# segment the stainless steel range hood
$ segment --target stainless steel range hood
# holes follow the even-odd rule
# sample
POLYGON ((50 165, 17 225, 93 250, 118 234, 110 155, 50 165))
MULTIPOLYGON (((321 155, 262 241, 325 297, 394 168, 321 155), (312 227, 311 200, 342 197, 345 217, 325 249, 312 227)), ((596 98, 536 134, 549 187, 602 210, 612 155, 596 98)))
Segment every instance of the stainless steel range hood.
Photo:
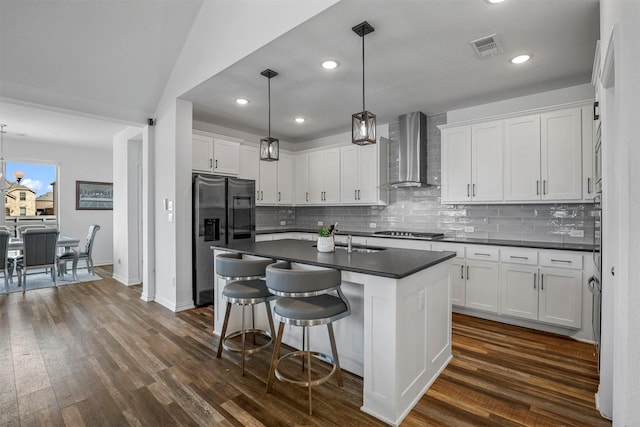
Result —
POLYGON ((397 160, 393 160, 395 156, 390 156, 389 181, 390 186, 398 188, 403 187, 421 187, 430 186, 427 182, 427 119, 425 114, 421 112, 414 112, 399 116, 399 131, 400 137, 397 145, 398 153, 397 160))

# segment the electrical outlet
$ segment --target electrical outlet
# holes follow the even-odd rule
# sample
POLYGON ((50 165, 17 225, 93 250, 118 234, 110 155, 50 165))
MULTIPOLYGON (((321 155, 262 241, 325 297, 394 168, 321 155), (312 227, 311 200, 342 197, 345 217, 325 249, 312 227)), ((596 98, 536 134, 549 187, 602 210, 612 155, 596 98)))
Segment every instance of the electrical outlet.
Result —
POLYGON ((425 290, 423 290, 419 292, 419 301, 418 310, 421 311, 424 309, 425 303, 425 290))
POLYGON ((174 218, 173 213, 169 213, 167 218, 169 223, 173 223, 174 222, 174 218))
POLYGON ((464 232, 470 233, 474 232, 475 229, 474 226, 465 226, 464 228, 464 232))
POLYGON ((168 200, 167 206, 167 210, 170 211, 174 210, 173 209, 173 202, 172 200, 168 200))
POLYGON ((319 226, 323 226, 323 221, 318 221, 317 224, 319 226))
POLYGON ((376 227, 377 229, 377 224, 374 222, 370 223, 369 224, 369 228, 375 229, 376 227))
POLYGON ((287 225, 286 224, 286 221, 280 221, 280 225, 283 226, 287 225))
POLYGON ((578 230, 574 229, 569 231, 569 236, 572 237, 584 237, 584 230, 578 230))

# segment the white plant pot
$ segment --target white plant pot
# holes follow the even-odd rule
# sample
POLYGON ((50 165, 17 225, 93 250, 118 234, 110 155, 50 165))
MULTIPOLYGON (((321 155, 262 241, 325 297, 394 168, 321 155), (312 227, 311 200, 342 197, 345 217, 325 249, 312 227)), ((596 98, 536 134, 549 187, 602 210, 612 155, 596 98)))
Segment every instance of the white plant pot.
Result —
POLYGON ((317 246, 317 250, 320 252, 333 252, 335 248, 334 240, 333 236, 329 236, 331 237, 318 237, 317 246))

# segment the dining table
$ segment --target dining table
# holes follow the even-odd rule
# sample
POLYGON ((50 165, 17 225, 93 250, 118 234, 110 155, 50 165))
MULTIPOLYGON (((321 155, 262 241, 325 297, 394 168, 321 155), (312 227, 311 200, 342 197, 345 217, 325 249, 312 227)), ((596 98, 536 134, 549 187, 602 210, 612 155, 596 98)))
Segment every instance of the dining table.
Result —
MULTIPOLYGON (((59 235, 57 243, 57 247, 64 247, 65 251, 79 246, 80 239, 63 235, 59 235)), ((8 244, 8 251, 23 250, 23 242, 21 238, 11 237, 8 244)))

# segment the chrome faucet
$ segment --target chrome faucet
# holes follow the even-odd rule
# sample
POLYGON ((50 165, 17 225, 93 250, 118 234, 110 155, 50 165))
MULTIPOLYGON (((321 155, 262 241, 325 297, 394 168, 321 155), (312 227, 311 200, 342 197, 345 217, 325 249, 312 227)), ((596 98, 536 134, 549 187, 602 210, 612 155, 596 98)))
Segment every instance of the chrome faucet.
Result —
POLYGON ((352 236, 349 234, 347 237, 347 251, 348 253, 352 253, 352 236))

